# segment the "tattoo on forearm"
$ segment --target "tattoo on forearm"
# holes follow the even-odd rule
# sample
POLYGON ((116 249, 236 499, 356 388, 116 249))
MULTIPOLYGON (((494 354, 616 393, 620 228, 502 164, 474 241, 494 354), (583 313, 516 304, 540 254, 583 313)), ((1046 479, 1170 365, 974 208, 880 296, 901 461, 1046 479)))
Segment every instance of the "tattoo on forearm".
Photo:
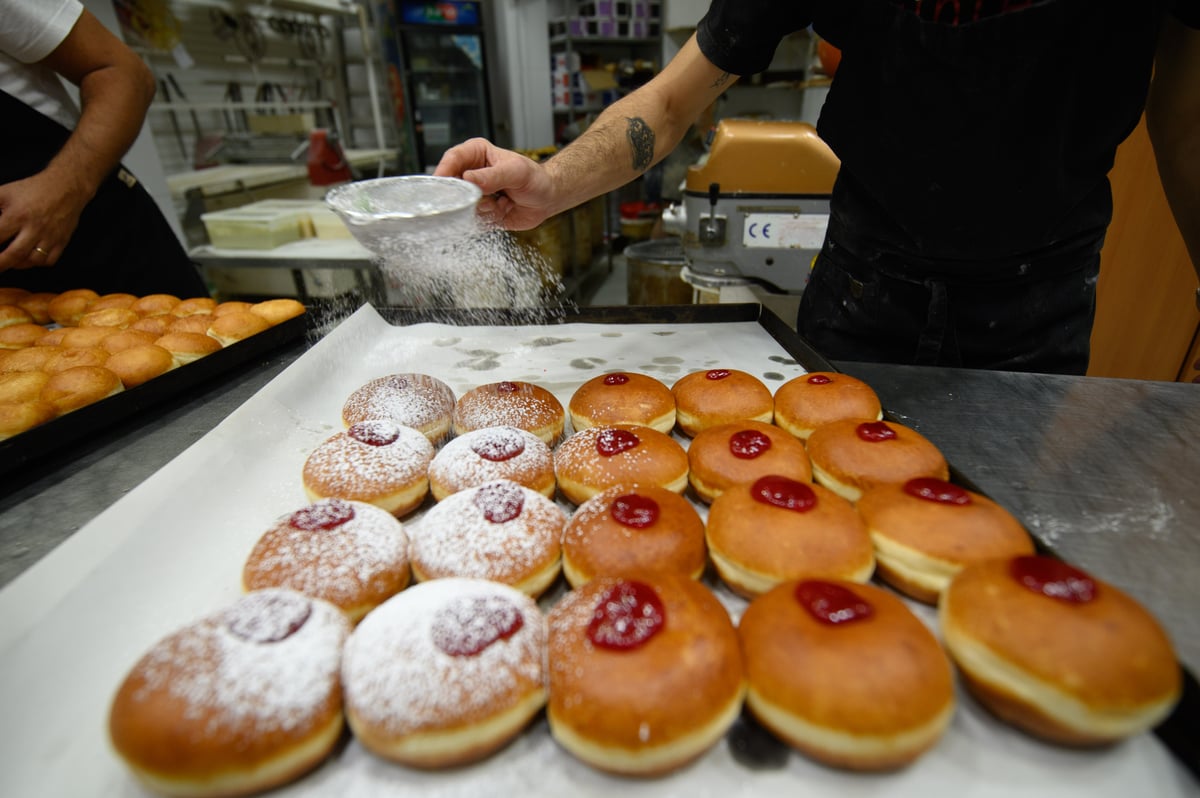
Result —
POLYGON ((627 118, 627 134, 632 152, 632 165, 635 171, 641 172, 648 168, 653 161, 655 138, 653 130, 640 117, 627 118))
POLYGON ((712 83, 712 88, 718 88, 722 87, 731 80, 732 76, 730 72, 724 72, 712 83))

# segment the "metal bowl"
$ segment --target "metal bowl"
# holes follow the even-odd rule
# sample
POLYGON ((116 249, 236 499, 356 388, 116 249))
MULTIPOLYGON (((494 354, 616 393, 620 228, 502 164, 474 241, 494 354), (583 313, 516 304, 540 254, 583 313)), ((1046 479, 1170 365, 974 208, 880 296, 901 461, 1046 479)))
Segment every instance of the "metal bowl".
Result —
POLYGON ((325 197, 325 202, 345 223, 351 234, 367 249, 379 255, 386 255, 410 242, 466 234, 476 229, 475 207, 482 195, 479 187, 462 179, 422 175, 409 175, 358 181, 342 185, 330 190, 325 197))

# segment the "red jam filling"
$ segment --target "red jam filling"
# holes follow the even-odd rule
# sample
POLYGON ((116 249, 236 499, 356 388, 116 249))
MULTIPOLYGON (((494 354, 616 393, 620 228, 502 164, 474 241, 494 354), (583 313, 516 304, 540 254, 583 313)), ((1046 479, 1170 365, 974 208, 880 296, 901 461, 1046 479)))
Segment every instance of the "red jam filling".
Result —
POLYGON ((856 433, 860 439, 869 442, 879 442, 896 439, 897 433, 892 429, 883 421, 874 421, 859 424, 856 428, 856 433))
POLYGON ((627 375, 620 373, 614 373, 605 376, 603 379, 603 384, 610 386, 614 386, 627 384, 630 381, 627 375))
POLYGON ((515 383, 508 381, 503 381, 496 384, 496 391, 499 393, 514 393, 520 390, 520 387, 515 383))
POLYGON ((845 586, 817 580, 804 580, 798 584, 794 592, 795 598, 800 604, 815 620, 828 625, 837 625, 867 619, 873 614, 872 606, 845 586))
POLYGON ((480 436, 469 446, 480 458, 493 462, 502 462, 513 458, 521 454, 525 449, 525 443, 521 436, 515 430, 505 429, 497 429, 480 436))
POLYGON ((917 498, 937 503, 964 506, 971 504, 972 500, 969 492, 957 485, 938 479, 930 477, 917 477, 905 482, 902 489, 906 493, 917 498))
POLYGON ((355 512, 352 505, 342 499, 329 499, 320 501, 294 512, 289 518, 288 524, 294 528, 308 531, 331 530, 355 518, 355 512))
POLYGON ((385 420, 368 420, 351 425, 347 431, 348 436, 355 440, 370 446, 386 446, 396 441, 400 434, 399 428, 395 423, 385 420))
POLYGON ((256 591, 246 595, 225 613, 224 622, 230 633, 244 640, 254 643, 272 643, 284 640, 299 630, 311 615, 312 606, 309 600, 297 593, 269 591, 256 591))
POLYGON ((518 484, 508 481, 499 481, 483 485, 476 490, 473 501, 487 520, 493 523, 505 523, 519 516, 522 512, 524 501, 524 493, 518 484))
POLYGON ((473 597, 460 597, 450 601, 436 612, 431 627, 432 640, 438 649, 451 656, 474 656, 484 651, 495 642, 512 637, 523 627, 524 618, 520 610, 503 596, 477 596, 473 597))
POLYGON ((806 381, 810 384, 815 385, 826 385, 832 383, 832 379, 828 376, 823 374, 814 374, 809 376, 806 381))
POLYGON ((636 494, 628 494, 617 497, 610 506, 610 513, 613 519, 625 526, 641 529, 646 528, 656 523, 660 514, 659 504, 652 498, 636 494))
POLYGON ((726 378, 732 373, 728 370, 724 369, 714 369, 706 372, 705 377, 710 380, 718 380, 726 378))
POLYGON ((1015 557, 1010 564, 1010 574, 1020 583, 1029 590, 1067 603, 1080 604, 1092 601, 1096 596, 1098 591, 1094 580, 1086 573, 1066 563, 1050 557, 1030 555, 1015 557))
POLYGON ((586 632, 588 639, 597 647, 612 650, 631 650, 643 645, 661 630, 665 622, 665 608, 660 597, 652 587, 637 581, 622 581, 604 592, 595 608, 586 632))
POLYGON ((729 448, 732 455, 741 459, 755 459, 770 449, 772 445, 770 437, 756 430, 741 430, 731 436, 729 442, 729 448))
POLYGON ((640 439, 630 431, 611 428, 605 428, 597 433, 595 445, 597 452, 602 456, 613 456, 634 448, 640 444, 640 439))
POLYGON ((751 487, 751 495, 754 500, 777 507, 798 512, 807 512, 816 506, 817 496, 810 485, 780 475, 767 475, 756 480, 751 487))

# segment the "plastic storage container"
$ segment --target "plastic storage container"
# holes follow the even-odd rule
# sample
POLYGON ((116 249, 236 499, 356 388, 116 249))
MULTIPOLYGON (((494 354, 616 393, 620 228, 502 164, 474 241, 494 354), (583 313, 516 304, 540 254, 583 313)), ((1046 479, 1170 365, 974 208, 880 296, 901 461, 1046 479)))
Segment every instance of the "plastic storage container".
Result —
POLYGON ((241 249, 268 250, 305 237, 306 229, 311 223, 306 212, 297 208, 256 208, 243 207, 201 214, 212 246, 224 249, 241 249))

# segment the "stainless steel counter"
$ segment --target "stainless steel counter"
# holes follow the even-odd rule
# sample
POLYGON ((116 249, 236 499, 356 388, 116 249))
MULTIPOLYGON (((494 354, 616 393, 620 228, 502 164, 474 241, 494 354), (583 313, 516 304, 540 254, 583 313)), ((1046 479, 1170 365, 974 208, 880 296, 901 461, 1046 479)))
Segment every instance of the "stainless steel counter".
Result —
MULTIPOLYGON (((933 440, 959 471, 1016 515, 1061 556, 1138 597, 1164 622, 1189 670, 1200 673, 1200 619, 1195 582, 1200 575, 1200 391, 1195 385, 850 363, 838 367, 873 384, 889 411, 933 440)), ((9 583, 53 548, 205 434, 304 351, 302 343, 243 368, 189 396, 96 437, 69 461, 39 466, 11 476, 0 497, 0 586, 9 583)))

